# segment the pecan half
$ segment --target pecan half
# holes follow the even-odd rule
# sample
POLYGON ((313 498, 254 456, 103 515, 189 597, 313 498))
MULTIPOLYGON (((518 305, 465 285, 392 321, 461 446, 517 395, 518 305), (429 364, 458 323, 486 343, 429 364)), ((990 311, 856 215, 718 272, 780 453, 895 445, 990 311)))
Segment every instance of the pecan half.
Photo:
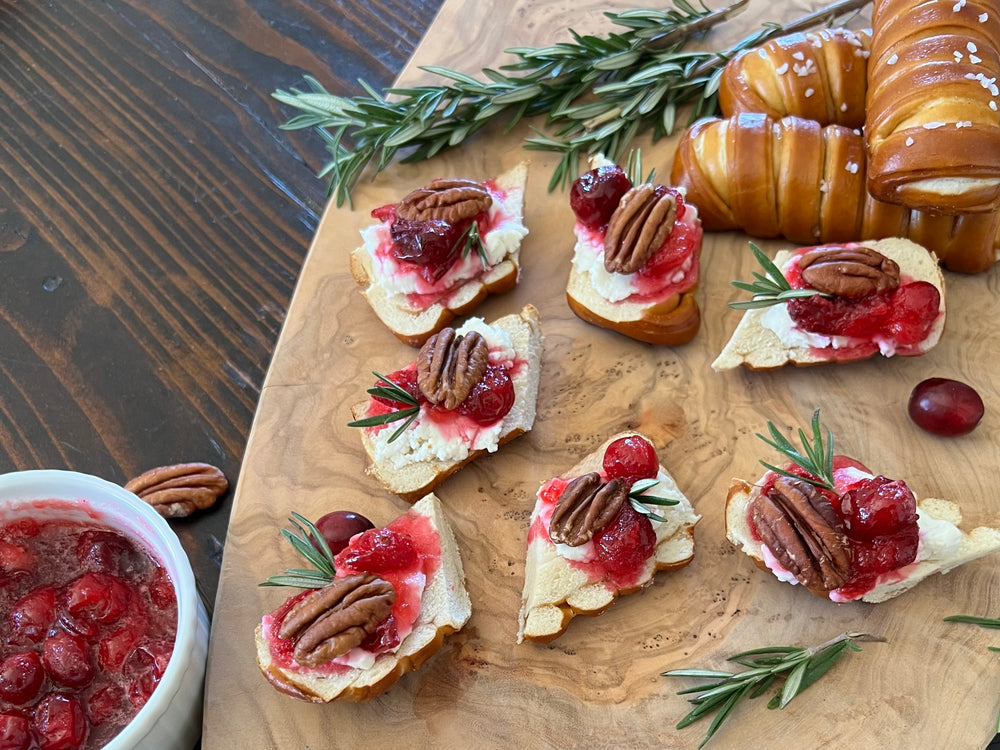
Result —
POLYGON ((814 486, 803 480, 780 476, 775 482, 773 490, 756 498, 751 508, 752 518, 763 543, 767 545, 780 564, 794 575, 797 580, 813 592, 824 594, 840 587, 848 580, 851 564, 851 549, 841 521, 828 498, 814 486))
POLYGON ((481 380, 487 368, 489 356, 489 348, 484 338, 477 332, 473 331, 463 336, 457 335, 454 329, 448 327, 431 336, 420 349, 417 358, 418 385, 428 400, 447 409, 455 409, 469 394, 473 386, 481 380))
POLYGON ((803 254, 799 260, 803 280, 812 287, 822 292, 851 299, 857 299, 879 292, 895 289, 900 285, 900 271, 897 263, 871 248, 859 247, 833 247, 816 249, 803 254))
POLYGON ((161 515, 168 518, 186 517, 195 511, 209 508, 228 488, 228 482, 222 471, 216 467, 205 463, 183 463, 151 469, 132 479, 124 485, 125 489, 132 492, 151 505, 161 515))
POLYGON ((573 479, 564 489, 557 502, 550 521, 549 534, 552 541, 578 547, 590 540, 594 534, 607 526, 615 517, 626 500, 628 492, 621 479, 616 478, 605 483, 597 472, 592 472, 573 479))
POLYGON ((641 269, 648 259, 665 243, 673 228, 676 217, 676 202, 673 194, 665 188, 645 183, 632 188, 622 197, 609 222, 605 236, 604 263, 607 271, 614 273, 634 273, 641 269))
POLYGON ((492 204, 492 197, 483 184, 474 181, 462 179, 441 179, 433 181, 426 186, 415 190, 406 195, 395 207, 396 216, 403 219, 423 221, 432 220, 442 220, 452 224, 474 217, 481 212, 489 209, 492 204))
POLYGON ((390 583, 372 574, 365 573, 336 579, 323 588, 312 590, 292 606, 280 625, 279 634, 281 638, 294 640, 293 658, 297 663, 307 666, 321 665, 361 644, 389 615, 395 599, 395 590, 390 583))

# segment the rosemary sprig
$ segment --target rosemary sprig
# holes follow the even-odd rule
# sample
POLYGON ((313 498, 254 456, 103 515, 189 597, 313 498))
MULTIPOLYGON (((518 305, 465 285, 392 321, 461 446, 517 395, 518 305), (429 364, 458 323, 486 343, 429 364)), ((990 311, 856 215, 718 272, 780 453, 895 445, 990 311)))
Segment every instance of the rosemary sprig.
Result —
MULTIPOLYGON (((1000 619, 987 618, 983 617, 963 615, 954 615, 943 618, 945 622, 949 622, 971 624, 987 629, 1000 629, 1000 619)), ((1000 715, 998 715, 995 732, 1000 735, 1000 715)), ((991 647, 987 650, 994 652, 1000 652, 1000 647, 991 647)))
POLYGON ((479 231, 478 222, 473 220, 459 238, 450 255, 454 255, 459 250, 463 259, 467 258, 474 249, 481 262, 483 269, 487 270, 489 266, 489 259, 485 245, 479 231))
POLYGON ((847 650, 860 651, 857 641, 875 641, 884 642, 884 638, 864 633, 846 633, 817 646, 805 648, 781 646, 760 648, 739 653, 727 659, 748 668, 739 672, 693 669, 680 669, 663 672, 661 676, 706 678, 711 681, 678 692, 678 695, 696 694, 688 700, 696 706, 675 726, 681 729, 711 714, 715 715, 699 748, 708 742, 744 697, 756 698, 768 690, 779 676, 784 675, 784 684, 767 705, 769 709, 782 708, 825 674, 847 650))
POLYGON ((630 504, 635 511, 650 518, 650 520, 665 523, 667 519, 650 509, 646 505, 667 506, 677 505, 680 501, 676 499, 644 494, 649 489, 659 484, 659 479, 647 478, 634 482, 628 496, 630 504))
POLYGON ((759 433, 756 436, 783 454, 813 477, 803 476, 782 468, 760 461, 765 468, 782 475, 801 479, 814 485, 836 492, 833 476, 833 433, 828 428, 825 445, 822 434, 819 419, 819 409, 815 409, 811 420, 812 433, 812 442, 801 428, 797 432, 803 448, 800 452, 769 420, 767 423, 770 439, 759 433))
POLYGON ((388 424, 403 419, 407 420, 389 437, 387 442, 391 443, 398 438, 417 417, 421 409, 418 400, 403 388, 377 372, 371 372, 383 385, 378 384, 366 391, 369 395, 408 405, 397 410, 352 421, 346 426, 353 427, 368 427, 388 424))
POLYGON ((312 565, 312 569, 286 569, 283 574, 270 577, 259 586, 288 586, 302 588, 323 588, 335 578, 334 556, 326 541, 314 524, 299 514, 293 512, 289 521, 295 530, 281 529, 282 535, 304 559, 312 565))
POLYGON ((751 241, 748 245, 765 274, 753 272, 754 282, 746 282, 737 280, 731 281, 731 285, 741 290, 749 292, 754 296, 750 300, 730 302, 730 308, 745 310, 766 307, 786 302, 790 299, 814 296, 834 296, 815 289, 793 289, 780 270, 761 248, 751 241))
POLYGON ((302 112, 285 122, 284 129, 317 128, 332 159, 319 174, 327 179, 338 206, 349 200, 351 189, 369 164, 379 173, 400 156, 405 163, 424 160, 461 143, 497 116, 506 116, 508 130, 525 117, 545 115, 545 127, 554 133, 527 138, 527 148, 556 152, 562 155, 549 187, 569 184, 576 176, 580 155, 603 153, 615 162, 636 135, 652 130, 654 140, 673 131, 679 107, 691 105, 690 119, 716 112, 718 83, 725 63, 741 51, 779 35, 813 27, 864 6, 868 0, 840 0, 787 24, 767 23, 729 48, 714 52, 684 52, 685 44, 744 9, 749 0, 737 0, 715 11, 684 0, 673 0, 673 10, 634 10, 605 14, 612 23, 625 29, 602 37, 571 32, 572 41, 539 48, 517 47, 507 50, 517 61, 496 69, 482 69, 484 80, 440 66, 427 66, 422 69, 445 80, 441 84, 389 88, 380 93, 361 81, 366 96, 342 97, 329 94, 314 77, 306 76, 307 89, 275 90, 274 98, 302 112))

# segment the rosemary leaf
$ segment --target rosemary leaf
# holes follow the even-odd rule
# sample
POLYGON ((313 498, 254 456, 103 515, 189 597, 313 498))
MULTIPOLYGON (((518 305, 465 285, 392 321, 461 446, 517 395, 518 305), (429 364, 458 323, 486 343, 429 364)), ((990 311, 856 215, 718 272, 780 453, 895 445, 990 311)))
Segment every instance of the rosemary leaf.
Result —
POLYGON ((826 442, 824 444, 819 418, 819 409, 815 409, 811 420, 812 430, 812 441, 801 428, 797 431, 803 448, 800 452, 769 420, 767 424, 770 438, 756 432, 756 436, 787 457, 791 461, 813 476, 803 476, 783 468, 778 467, 761 460, 760 463, 769 470, 782 475, 799 479, 837 493, 833 477, 833 431, 827 430, 826 442))
MULTIPOLYGON (((372 370, 373 375, 378 379, 377 385, 365 391, 372 396, 396 402, 405 405, 393 411, 362 418, 348 423, 348 427, 369 427, 385 425, 400 420, 405 420, 402 425, 397 428, 389 438, 387 442, 391 443, 398 438, 417 417, 420 412, 419 401, 407 391, 383 375, 372 370)), ((473 236, 472 227, 477 225, 473 223, 462 238, 473 236)), ((477 231, 473 234, 481 247, 483 247, 477 231)), ((460 239, 453 251, 468 240, 460 239)), ((485 253, 485 249, 481 249, 480 253, 481 259, 485 253)))
POLYGON ((643 494, 649 489, 660 483, 657 479, 648 478, 638 480, 633 484, 628 496, 630 504, 635 511, 657 522, 666 522, 666 518, 652 511, 647 505, 668 506, 678 505, 680 501, 676 499, 643 494))
POLYGON ((780 270, 758 245, 751 241, 748 244, 756 260, 765 273, 753 272, 754 282, 735 280, 730 282, 732 286, 743 291, 749 292, 753 295, 751 300, 730 302, 730 308, 745 310, 767 307, 786 302, 791 299, 815 296, 829 297, 834 296, 815 289, 793 289, 780 270))
POLYGON ((749 0, 736 0, 716 11, 684 0, 673 0, 673 7, 660 10, 637 9, 604 14, 613 25, 625 30, 609 32, 605 37, 568 32, 571 40, 538 48, 519 46, 506 50, 515 60, 496 69, 482 69, 480 78, 440 66, 426 66, 421 69, 442 79, 439 84, 389 88, 380 93, 361 81, 365 96, 340 97, 329 94, 314 76, 305 76, 306 89, 275 90, 274 99, 301 112, 289 118, 282 127, 289 130, 308 128, 338 135, 325 141, 332 161, 321 170, 338 205, 350 202, 350 192, 367 166, 379 172, 400 156, 403 162, 427 159, 444 149, 459 145, 489 120, 502 115, 508 117, 508 129, 524 118, 542 115, 556 137, 532 140, 531 149, 557 152, 561 156, 549 187, 565 186, 575 178, 581 157, 598 153, 617 158, 638 134, 652 132, 654 140, 674 132, 677 108, 688 105, 691 120, 717 111, 717 91, 725 63, 740 52, 779 35, 831 22, 834 16, 851 12, 865 5, 868 0, 841 0, 784 25, 768 22, 729 48, 712 51, 685 51, 685 45, 745 8, 749 0), (567 114, 577 99, 591 100, 588 118, 567 114))
POLYGON ((302 588, 321 588, 331 582, 336 574, 333 553, 325 539, 313 523, 300 514, 293 512, 289 521, 294 530, 282 529, 281 534, 304 559, 312 565, 313 569, 303 569, 293 568, 287 569, 281 574, 267 578, 260 586, 288 586, 302 588))
POLYGON ((750 650, 732 656, 729 660, 749 665, 746 670, 734 673, 695 669, 680 669, 663 672, 661 676, 713 678, 717 681, 678 691, 678 695, 693 694, 688 700, 696 706, 675 725, 679 730, 715 712, 715 715, 699 748, 704 746, 731 715, 738 704, 745 698, 756 698, 768 690, 779 676, 784 676, 782 688, 768 704, 768 708, 783 708, 792 700, 828 672, 847 650, 861 651, 857 641, 885 641, 880 637, 862 633, 846 633, 817 646, 805 648, 779 646, 750 650), (749 657, 759 656, 763 658, 757 661, 749 657))

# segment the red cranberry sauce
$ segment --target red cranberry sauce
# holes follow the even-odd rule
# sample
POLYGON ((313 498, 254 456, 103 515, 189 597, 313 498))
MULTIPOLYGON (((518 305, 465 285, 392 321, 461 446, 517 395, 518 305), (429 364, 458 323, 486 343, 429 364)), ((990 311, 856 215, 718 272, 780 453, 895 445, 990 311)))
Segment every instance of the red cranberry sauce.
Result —
MULTIPOLYGON (((623 302, 648 304, 665 301, 672 296, 690 290, 698 283, 700 271, 700 255, 703 233, 696 207, 685 204, 682 194, 674 189, 659 186, 675 194, 677 213, 673 230, 662 247, 653 254, 639 271, 631 275, 631 293, 623 302)), ((576 231, 579 240, 603 258, 606 223, 602 226, 595 227, 578 220, 576 231)))
POLYGON ((383 272, 412 277, 416 287, 416 293, 407 295, 408 303, 416 309, 422 310, 446 299, 456 287, 491 270, 483 267, 483 261, 475 250, 462 257, 462 238, 475 220, 481 238, 487 243, 489 234, 511 218, 502 210, 508 194, 493 181, 485 181, 484 185, 493 199, 492 207, 472 218, 453 224, 440 220, 419 221, 398 219, 392 204, 373 209, 371 216, 383 224, 378 235, 380 240, 375 252, 376 260, 381 263, 383 272))
MULTIPOLYGON (((919 538, 915 497, 903 481, 875 475, 855 460, 844 456, 834 456, 834 483, 839 494, 822 489, 841 518, 851 547, 852 567, 848 582, 831 596, 838 601, 847 601, 859 598, 883 581, 902 575, 899 571, 915 561, 919 538)), ((769 493, 778 475, 769 471, 763 479, 761 494, 769 493)), ((816 479, 793 463, 786 468, 794 473, 816 479)), ((751 529, 756 533, 751 519, 751 529)))
MULTIPOLYGON (((804 330, 827 336, 843 336, 871 341, 893 342, 897 354, 920 353, 918 345, 927 338, 940 315, 940 294, 935 286, 927 282, 904 279, 896 289, 874 294, 855 300, 839 297, 814 296, 789 300, 787 310, 794 323, 804 330)), ((809 288, 802 278, 800 265, 792 259, 782 270, 792 288, 809 288)), ((813 248, 802 248, 795 254, 796 259, 813 248)))
POLYGON ((0 622, 3 644, 0 666, 0 740, 0 748, 101 748, 128 723, 150 697, 167 667, 176 637, 177 605, 174 587, 166 572, 136 539, 97 522, 23 519, 0 525, 0 611, 6 613, 0 622))
MULTIPOLYGON (((353 537, 349 545, 334 557, 338 577, 366 572, 378 575, 395 587, 396 599, 389 617, 358 649, 376 655, 394 650, 409 635, 420 612, 424 587, 441 566, 440 538, 428 518, 419 514, 407 513, 383 528, 367 530, 353 537)), ((294 604, 309 592, 304 591, 291 597, 262 622, 274 664, 286 669, 335 674, 348 671, 351 653, 320 667, 301 667, 292 658, 294 641, 278 637, 281 622, 294 604)))
MULTIPOLYGON (((625 503, 621 510, 607 526, 595 533, 592 541, 580 547, 582 559, 566 558, 570 565, 585 572, 591 582, 606 580, 619 588, 627 588, 638 583, 656 549, 657 538, 650 519, 634 510, 629 503, 625 503), (592 545, 592 552, 586 550, 592 545)), ((630 483, 642 478, 655 478, 660 470, 654 447, 640 436, 627 436, 610 443, 605 452, 601 474, 604 479, 621 478, 630 483)), ((554 478, 545 483, 538 492, 539 504, 528 532, 528 544, 536 540, 549 541, 548 531, 552 513, 559 498, 571 478, 554 478)))

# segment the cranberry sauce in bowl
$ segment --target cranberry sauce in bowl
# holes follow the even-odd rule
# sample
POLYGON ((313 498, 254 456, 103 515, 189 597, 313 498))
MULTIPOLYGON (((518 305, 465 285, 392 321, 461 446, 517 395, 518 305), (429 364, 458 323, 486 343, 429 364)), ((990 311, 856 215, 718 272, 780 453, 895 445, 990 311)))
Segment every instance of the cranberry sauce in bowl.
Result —
POLYGON ((184 551, 167 523, 143 501, 116 485, 86 475, 56 471, 32 471, 0 475, 0 699, 0 735, 5 747, 31 749, 42 747, 124 750, 135 748, 191 749, 200 734, 202 693, 208 638, 207 615, 197 596, 193 575, 184 551))

